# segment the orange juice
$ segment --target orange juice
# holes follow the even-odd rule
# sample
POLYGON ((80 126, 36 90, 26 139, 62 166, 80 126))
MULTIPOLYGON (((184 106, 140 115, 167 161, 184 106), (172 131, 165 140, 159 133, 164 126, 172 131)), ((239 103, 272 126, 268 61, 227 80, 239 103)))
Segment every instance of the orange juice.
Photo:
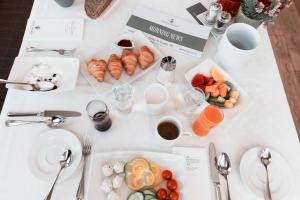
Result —
POLYGON ((209 105, 205 108, 200 115, 194 122, 192 126, 193 131, 199 136, 206 136, 209 132, 210 129, 221 123, 224 117, 222 112, 218 107, 209 105))

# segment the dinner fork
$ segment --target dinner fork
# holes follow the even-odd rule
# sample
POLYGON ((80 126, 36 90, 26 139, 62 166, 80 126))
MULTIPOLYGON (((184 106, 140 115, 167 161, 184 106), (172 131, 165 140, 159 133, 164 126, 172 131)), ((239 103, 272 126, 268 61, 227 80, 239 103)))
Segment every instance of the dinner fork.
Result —
POLYGON ((73 54, 76 50, 77 49, 72 49, 68 50, 64 49, 44 49, 33 47, 27 47, 26 50, 28 52, 42 52, 53 51, 59 53, 60 55, 69 56, 73 54))
POLYGON ((84 196, 84 191, 85 175, 85 169, 87 157, 91 154, 91 148, 92 150, 91 142, 89 136, 86 136, 84 141, 83 150, 82 148, 83 161, 83 165, 82 174, 79 186, 77 192, 76 196, 77 200, 83 200, 84 196))

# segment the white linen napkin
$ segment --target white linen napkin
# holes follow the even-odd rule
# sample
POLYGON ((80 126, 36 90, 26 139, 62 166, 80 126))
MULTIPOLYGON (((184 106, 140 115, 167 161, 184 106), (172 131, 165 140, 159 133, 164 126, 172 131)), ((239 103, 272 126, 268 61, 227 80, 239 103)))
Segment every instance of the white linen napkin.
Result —
POLYGON ((185 199, 190 200, 212 200, 211 183, 210 176, 209 163, 208 152, 206 148, 201 148, 179 147, 173 147, 173 153, 181 155, 185 157, 187 166, 186 181, 184 187, 185 194, 185 199))

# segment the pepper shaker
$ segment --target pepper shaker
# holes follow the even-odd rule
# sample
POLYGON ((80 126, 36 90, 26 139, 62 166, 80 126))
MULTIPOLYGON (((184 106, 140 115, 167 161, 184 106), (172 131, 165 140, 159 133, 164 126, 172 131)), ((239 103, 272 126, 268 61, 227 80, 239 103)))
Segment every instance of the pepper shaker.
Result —
POLYGON ((160 68, 159 72, 157 76, 157 81, 162 84, 165 85, 167 85, 173 83, 175 78, 176 61, 172 56, 168 56, 163 58, 160 64, 160 68))
POLYGON ((231 14, 225 11, 222 11, 222 12, 218 14, 214 27, 215 33, 216 31, 219 35, 220 34, 224 33, 228 25, 228 24, 231 20, 231 14))
POLYGON ((209 25, 213 25, 215 23, 216 19, 217 16, 222 9, 222 5, 219 3, 214 2, 213 4, 212 2, 205 16, 206 23, 209 25))

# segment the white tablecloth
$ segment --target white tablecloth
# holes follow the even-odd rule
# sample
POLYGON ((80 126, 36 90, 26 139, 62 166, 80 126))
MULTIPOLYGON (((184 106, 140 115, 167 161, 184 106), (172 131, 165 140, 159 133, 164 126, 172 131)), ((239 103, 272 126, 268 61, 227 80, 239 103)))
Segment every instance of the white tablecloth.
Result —
MULTIPOLYGON (((8 111, 38 111, 46 109, 62 109, 77 110, 83 113, 83 117, 70 119, 64 127, 80 137, 87 132, 94 133, 95 152, 129 150, 148 150, 170 152, 171 148, 165 147, 152 137, 149 119, 145 115, 131 112, 130 116, 121 115, 112 108, 113 128, 106 134, 96 133, 85 114, 85 106, 91 99, 103 97, 98 96, 83 77, 79 76, 75 91, 58 94, 30 95, 21 95, 14 91, 9 90, 1 113, 0 126, 0 200, 12 200, 23 199, 38 200, 43 199, 48 190, 51 183, 38 180, 30 172, 28 168, 28 155, 30 147, 37 136, 49 128, 42 126, 34 125, 20 127, 6 128, 3 123, 8 111)), ((257 146, 268 146, 281 153, 289 162, 295 177, 297 190, 289 200, 300 198, 300 150, 296 131, 268 36, 266 29, 259 29, 262 41, 256 56, 250 60, 247 65, 237 68, 231 72, 232 77, 249 93, 249 105, 235 118, 227 121, 211 132, 209 136, 203 138, 185 137, 179 142, 179 146, 207 147, 210 142, 214 142, 219 152, 224 151, 229 154, 232 162, 232 172, 230 176, 232 199, 252 200, 256 198, 243 187, 239 173, 239 162, 243 154, 250 148, 257 146)), ((98 23, 86 21, 85 27, 84 40, 77 44, 49 43, 48 46, 78 46, 77 57, 83 59, 109 44, 115 37, 121 33, 131 13, 137 4, 143 4, 179 17, 194 21, 185 8, 197 2, 196 0, 122 0, 115 10, 98 23)), ((51 18, 71 18, 80 16, 74 12, 82 1, 76 1, 74 6, 68 9, 59 8, 53 0, 36 0, 30 17, 51 18)), ((199 63, 198 59, 182 55, 165 48, 158 47, 164 54, 176 57, 178 64, 177 83, 184 83, 183 72, 199 63)), ((74 199, 79 179, 78 173, 71 179, 58 185, 52 199, 74 199)), ((203 59, 214 55, 216 40, 209 40, 203 59)), ((135 85, 138 89, 150 82, 155 82, 154 76, 147 76, 144 81, 137 81, 135 85)), ((19 55, 24 55, 22 48, 26 45, 28 41, 24 41, 19 55)), ((204 195, 200 191, 198 199, 206 199, 204 195)), ((109 103, 109 98, 104 99, 109 103)))

